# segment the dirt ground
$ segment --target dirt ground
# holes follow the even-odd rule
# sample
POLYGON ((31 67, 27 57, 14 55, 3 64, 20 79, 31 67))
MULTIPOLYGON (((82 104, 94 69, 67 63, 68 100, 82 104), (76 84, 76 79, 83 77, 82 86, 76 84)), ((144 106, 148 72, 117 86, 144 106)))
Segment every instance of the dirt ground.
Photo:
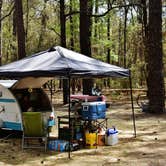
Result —
MULTIPOLYGON (((97 149, 82 149, 75 151, 71 153, 71 159, 68 159, 68 153, 66 152, 61 153, 53 151, 49 151, 45 152, 43 150, 35 149, 32 150, 30 149, 22 151, 21 146, 21 139, 17 138, 13 139, 0 139, 0 166, 8 165, 23 166, 38 166, 42 165, 47 166, 90 166, 123 166, 127 165, 132 166, 166 166, 166 136, 165 132, 166 126, 166 114, 157 116, 141 112, 142 111, 138 108, 135 109, 136 121, 137 137, 134 138, 133 124, 132 119, 131 106, 129 102, 116 102, 112 104, 107 112, 108 122, 108 127, 116 126, 118 132, 118 138, 119 140, 118 144, 111 146, 98 146, 97 149)), ((55 104, 55 109, 56 115, 62 115, 67 112, 67 108, 58 103, 58 100, 55 104)), ((57 127, 55 127, 52 134, 57 134, 57 127)))

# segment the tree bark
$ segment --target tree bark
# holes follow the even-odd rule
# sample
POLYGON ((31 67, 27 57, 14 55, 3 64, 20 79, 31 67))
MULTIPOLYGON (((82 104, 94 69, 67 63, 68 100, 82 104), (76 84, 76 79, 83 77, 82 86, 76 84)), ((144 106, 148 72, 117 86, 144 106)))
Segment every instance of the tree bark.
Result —
MULTIPOLYGON (((92 8, 92 4, 91 0, 80 0, 80 43, 81 53, 87 56, 91 57, 91 43, 90 39, 91 35, 91 24, 92 24, 91 20, 92 8)), ((91 94, 91 90, 93 85, 93 80, 91 79, 85 80, 84 78, 83 83, 83 94, 91 94)))
POLYGON ((165 96, 165 92, 163 74, 163 62, 162 43, 162 2, 161 0, 155 1, 157 0, 150 0, 149 3, 149 22, 148 41, 148 87, 149 107, 149 111, 153 113, 163 113, 165 110, 165 104, 164 100, 165 96))
POLYGON ((127 66, 126 61, 126 57, 127 49, 126 51, 127 47, 127 19, 128 9, 126 6, 124 9, 124 54, 123 65, 125 69, 127 66))
MULTIPOLYGON (((0 67, 2 63, 2 21, 0 21, 0 67)), ((0 19, 2 16, 2 10, 3 0, 0 0, 0 19)))
POLYGON ((38 50, 40 50, 42 46, 43 40, 44 42, 45 30, 46 32, 47 19, 46 6, 47 0, 44 0, 44 5, 43 9, 41 13, 41 26, 39 39, 38 46, 38 50))
MULTIPOLYGON (((61 45, 62 47, 66 47, 66 26, 65 11, 65 2, 64 0, 60 0, 60 25, 61 37, 60 41, 61 39, 61 45)), ((70 85, 68 85, 68 81, 67 79, 63 79, 63 103, 66 104, 68 103, 68 88, 70 88, 70 85)))
POLYGON ((24 28, 23 15, 22 0, 15 0, 15 4, 16 20, 16 24, 17 34, 18 50, 18 59, 21 59, 25 57, 26 56, 25 45, 25 32, 24 28))

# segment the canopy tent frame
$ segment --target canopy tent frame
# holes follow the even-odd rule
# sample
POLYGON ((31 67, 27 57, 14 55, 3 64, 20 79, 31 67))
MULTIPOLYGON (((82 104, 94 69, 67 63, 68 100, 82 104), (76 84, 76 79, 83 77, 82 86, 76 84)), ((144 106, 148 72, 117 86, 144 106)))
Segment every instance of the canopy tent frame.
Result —
MULTIPOLYGON (((135 117, 133 100, 132 87, 131 71, 127 69, 121 68, 117 66, 108 64, 98 60, 86 56, 67 49, 59 46, 57 46, 48 50, 29 56, 25 58, 0 67, 0 77, 13 78, 15 79, 29 77, 35 77, 33 78, 40 77, 60 77, 68 79, 68 83, 70 88, 70 85, 71 78, 77 77, 82 78, 91 78, 118 77, 127 77, 129 78, 130 90, 131 100, 132 114, 134 131, 134 135, 136 138, 136 132, 135 117)), ((71 92, 69 87, 68 89, 69 101, 69 114, 68 112, 69 120, 69 129, 71 128, 70 123, 70 111, 71 113, 70 104, 70 96, 71 92)), ((71 158, 70 154, 71 150, 69 145, 69 153, 68 157, 71 158)), ((69 144, 71 144, 71 139, 69 139, 69 144)), ((51 95, 52 97, 52 93, 51 91, 51 95)))

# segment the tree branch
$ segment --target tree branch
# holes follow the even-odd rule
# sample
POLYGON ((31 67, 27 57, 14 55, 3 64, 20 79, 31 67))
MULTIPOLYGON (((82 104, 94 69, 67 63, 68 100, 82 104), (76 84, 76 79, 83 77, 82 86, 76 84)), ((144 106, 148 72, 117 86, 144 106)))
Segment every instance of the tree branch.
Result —
POLYGON ((125 5, 127 4, 115 6, 110 6, 110 8, 105 12, 99 15, 90 15, 93 17, 102 17, 109 13, 111 10, 118 8, 124 8, 128 7, 128 8, 132 6, 137 6, 142 7, 142 5, 137 3, 135 4, 129 4, 125 5))
POLYGON ((1 21, 7 17, 10 16, 14 9, 14 4, 8 14, 4 16, 1 18, 0 17, 0 21, 1 21))
MULTIPOLYGON (((136 6, 143 7, 141 4, 137 3, 134 4, 130 3, 132 4, 129 4, 125 5, 127 4, 115 6, 110 5, 110 7, 107 11, 103 13, 98 15, 94 14, 90 15, 93 17, 102 17, 109 13, 111 10, 118 8, 123 8, 127 7, 136 6)), ((67 14, 65 14, 65 17, 71 16, 77 14, 81 13, 79 12, 81 11, 73 11, 67 14)), ((114 0, 113 1, 114 3, 114 0)))

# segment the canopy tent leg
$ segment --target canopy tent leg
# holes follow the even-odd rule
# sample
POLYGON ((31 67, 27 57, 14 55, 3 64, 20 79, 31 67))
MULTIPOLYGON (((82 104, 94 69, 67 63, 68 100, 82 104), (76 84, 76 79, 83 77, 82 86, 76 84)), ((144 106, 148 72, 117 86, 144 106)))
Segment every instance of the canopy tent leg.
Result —
POLYGON ((51 105, 52 103, 53 93, 52 88, 53 90, 53 84, 51 79, 51 105))
POLYGON ((70 114, 71 112, 70 101, 71 103, 70 98, 70 92, 71 94, 70 89, 70 85, 71 79, 69 75, 68 80, 68 111, 69 125, 69 143, 68 156, 69 160, 71 157, 71 145, 70 147, 71 143, 71 126, 70 119, 71 121, 70 114))
POLYGON ((130 88, 131 101, 132 111, 133 124, 134 130, 134 136, 136 139, 136 130, 135 117, 134 107, 133 100, 132 86, 131 73, 129 70, 130 74, 129 78, 130 88))

